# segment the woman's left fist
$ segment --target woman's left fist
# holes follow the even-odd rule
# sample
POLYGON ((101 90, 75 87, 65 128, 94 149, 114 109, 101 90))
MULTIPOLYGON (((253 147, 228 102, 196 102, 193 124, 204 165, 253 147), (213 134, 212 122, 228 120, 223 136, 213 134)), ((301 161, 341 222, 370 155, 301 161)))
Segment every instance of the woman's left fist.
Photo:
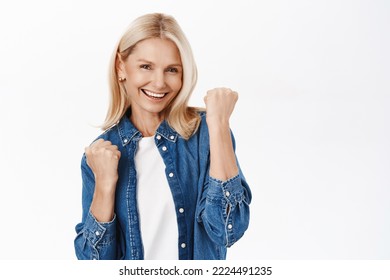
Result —
POLYGON ((238 93, 228 88, 217 88, 207 91, 207 95, 203 98, 206 105, 206 114, 207 112, 206 119, 208 125, 213 124, 219 124, 217 125, 225 124, 229 124, 229 120, 238 99, 238 93))

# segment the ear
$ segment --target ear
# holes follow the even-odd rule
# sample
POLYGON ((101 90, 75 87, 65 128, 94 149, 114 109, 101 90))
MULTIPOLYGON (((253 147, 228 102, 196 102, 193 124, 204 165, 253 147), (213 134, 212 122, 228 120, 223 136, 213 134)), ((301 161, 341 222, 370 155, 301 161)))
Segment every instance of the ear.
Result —
POLYGON ((116 67, 116 69, 118 77, 126 77, 126 73, 124 63, 119 53, 118 53, 116 57, 116 63, 115 61, 116 67))

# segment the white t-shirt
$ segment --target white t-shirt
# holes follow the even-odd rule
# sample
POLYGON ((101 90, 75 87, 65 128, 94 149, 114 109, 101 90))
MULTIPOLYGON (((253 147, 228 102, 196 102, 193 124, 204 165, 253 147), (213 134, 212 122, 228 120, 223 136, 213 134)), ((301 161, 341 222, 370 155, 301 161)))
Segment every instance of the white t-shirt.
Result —
POLYGON ((138 147, 135 157, 135 164, 137 175, 137 196, 140 225, 142 241, 144 249, 144 260, 161 260, 165 259, 172 260, 178 259, 178 230, 176 213, 172 195, 165 173, 165 165, 155 143, 154 137, 144 137, 138 143, 138 147))

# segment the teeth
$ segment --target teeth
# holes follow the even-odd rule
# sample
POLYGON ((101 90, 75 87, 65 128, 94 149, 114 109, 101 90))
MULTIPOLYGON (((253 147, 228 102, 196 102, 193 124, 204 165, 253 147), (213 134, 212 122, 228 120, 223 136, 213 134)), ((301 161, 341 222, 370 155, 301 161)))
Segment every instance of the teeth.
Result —
POLYGON ((143 90, 147 95, 153 97, 157 98, 161 98, 165 96, 167 94, 165 93, 157 93, 146 90, 143 90))

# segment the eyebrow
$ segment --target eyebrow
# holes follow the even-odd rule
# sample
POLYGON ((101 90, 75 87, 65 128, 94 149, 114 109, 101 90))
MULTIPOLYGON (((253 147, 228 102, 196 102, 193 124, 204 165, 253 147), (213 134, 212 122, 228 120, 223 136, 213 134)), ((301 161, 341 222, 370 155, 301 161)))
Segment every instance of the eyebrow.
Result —
MULTIPOLYGON (((154 65, 154 63, 148 60, 144 59, 138 59, 137 62, 141 62, 154 65)), ((181 63, 173 63, 175 64, 170 64, 166 67, 181 67, 181 68, 183 67, 181 63)))

